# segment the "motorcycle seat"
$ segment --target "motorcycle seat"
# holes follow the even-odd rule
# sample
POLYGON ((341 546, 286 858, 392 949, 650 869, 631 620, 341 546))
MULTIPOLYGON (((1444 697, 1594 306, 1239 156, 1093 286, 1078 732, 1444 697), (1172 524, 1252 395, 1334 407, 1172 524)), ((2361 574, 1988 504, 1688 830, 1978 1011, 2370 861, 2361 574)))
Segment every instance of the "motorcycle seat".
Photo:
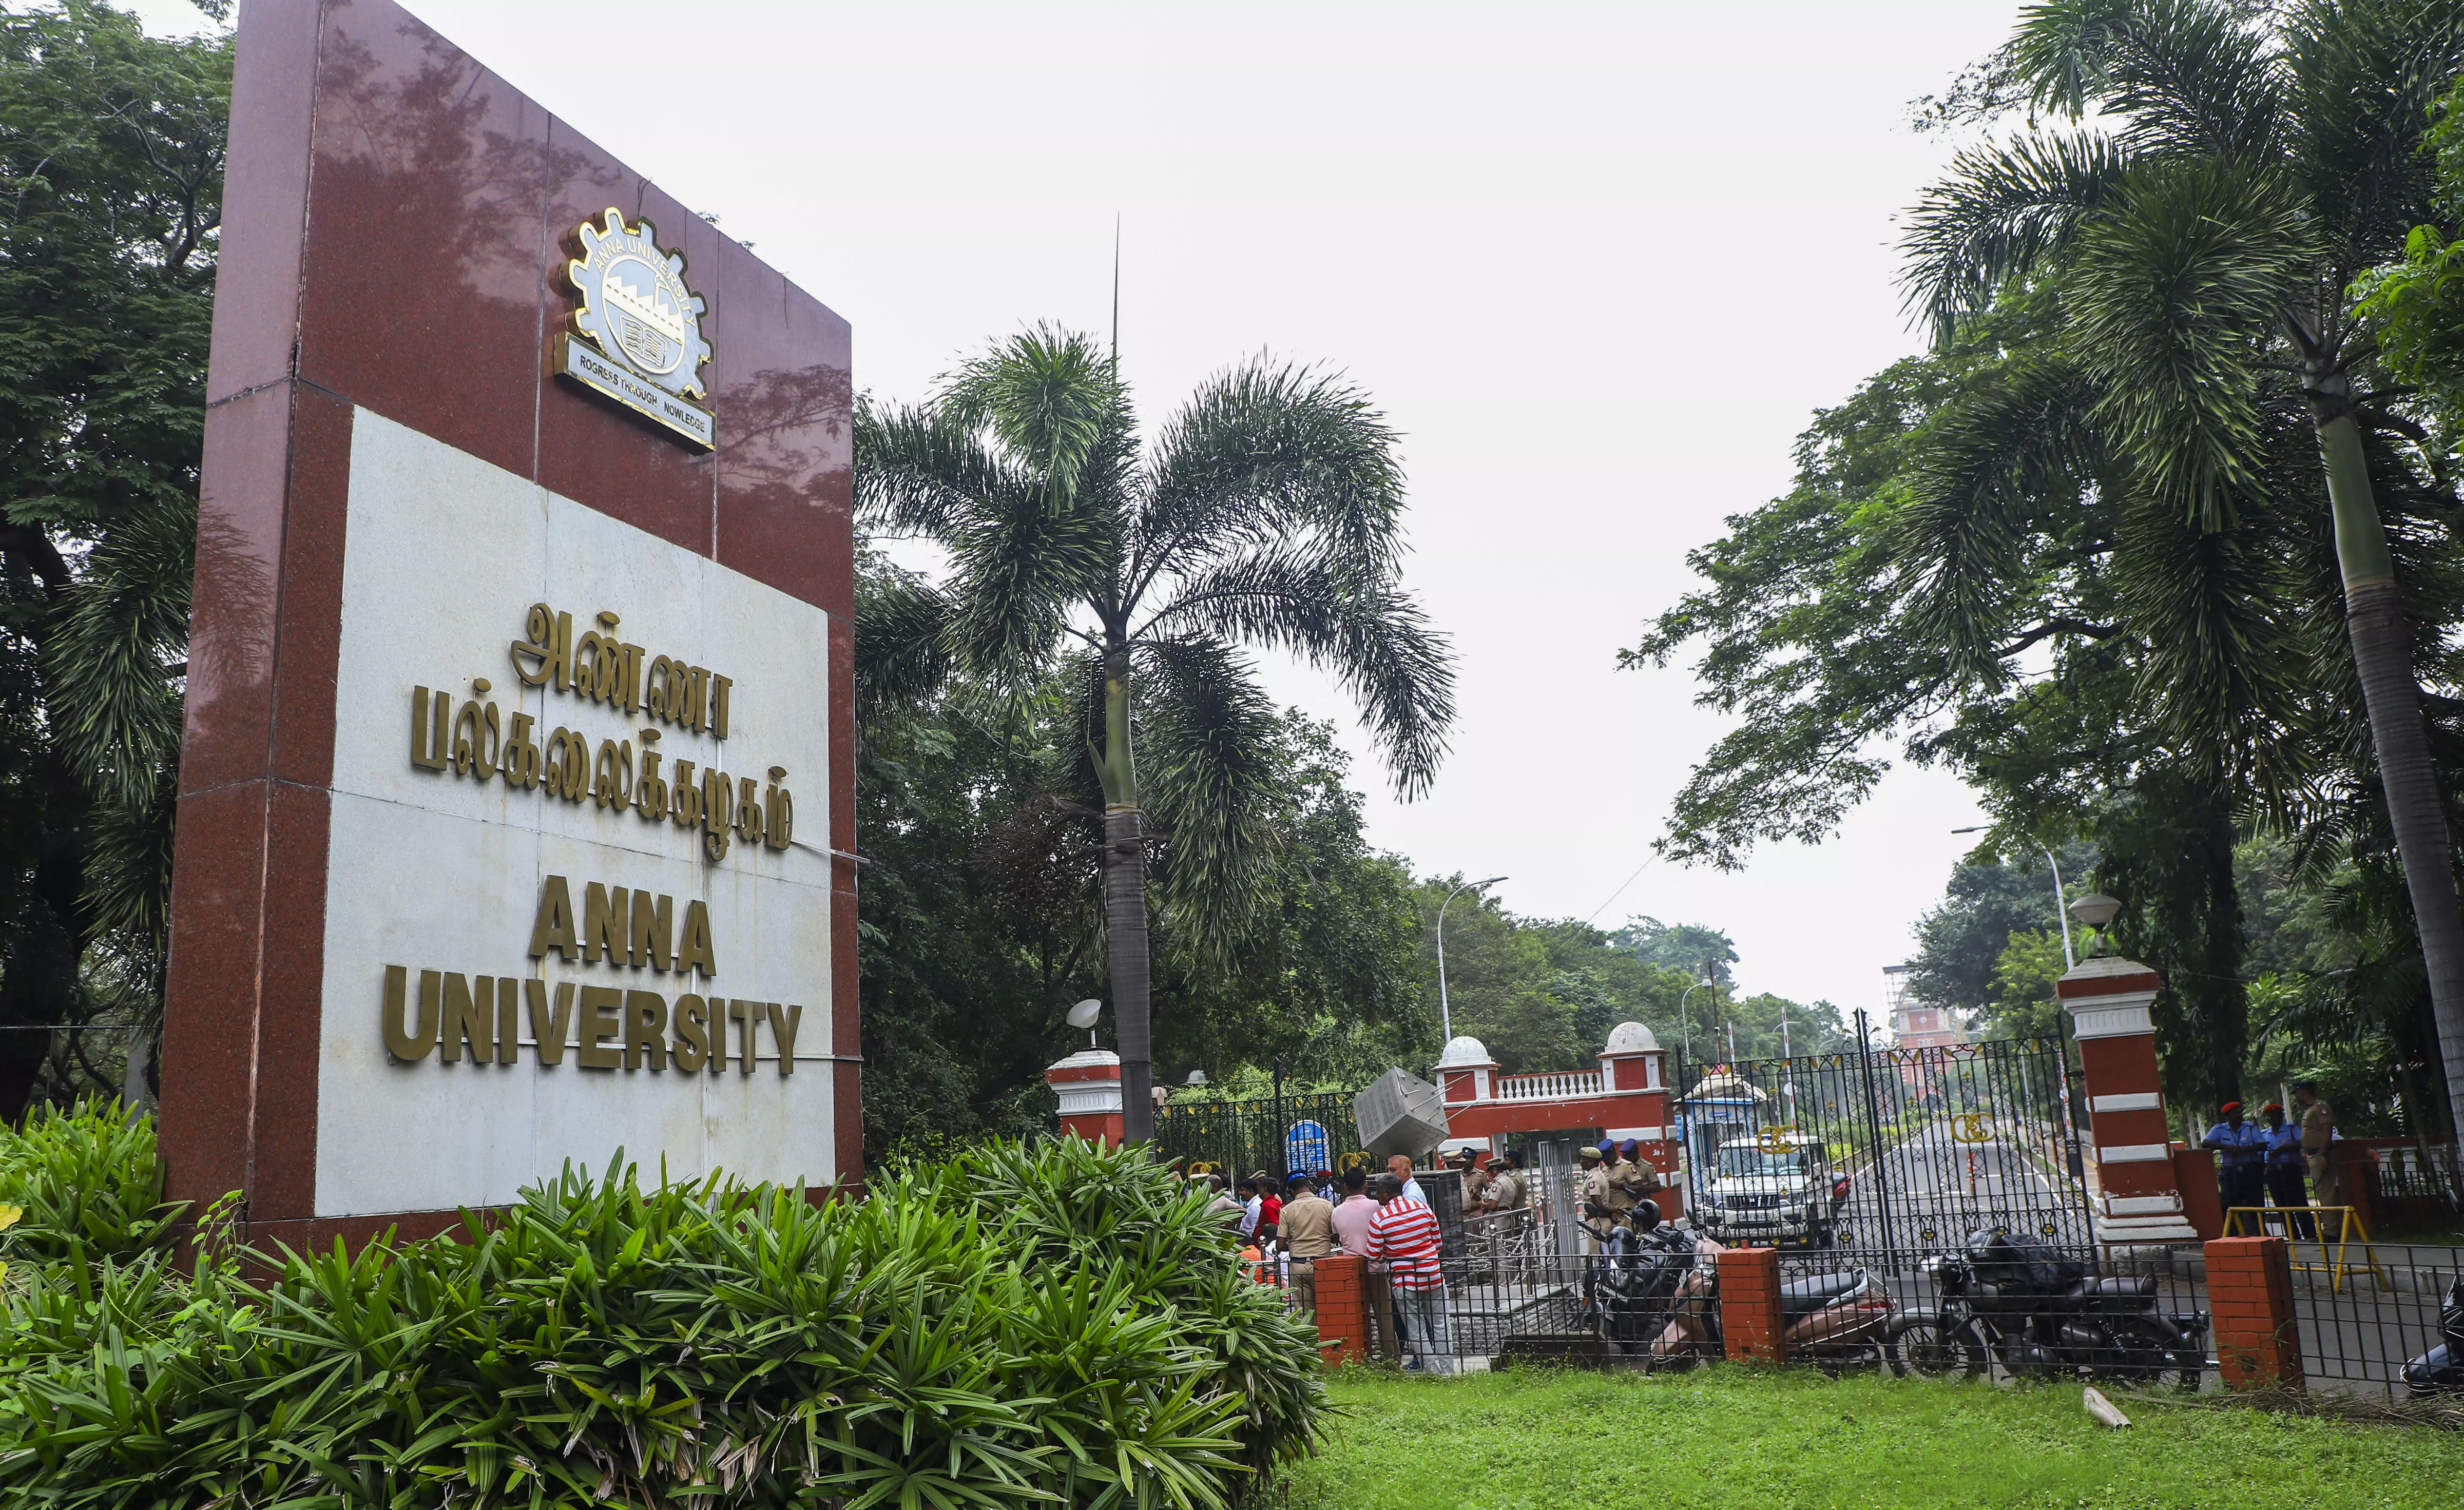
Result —
POLYGON ((2150 1276, 2105 1276, 2083 1280, 2074 1287, 2073 1293, 2082 1297, 2139 1299, 2154 1297, 2157 1281, 2150 1276))
POLYGON ((1866 1275, 1860 1271, 1841 1271, 1809 1276, 1784 1284, 1780 1288, 1781 1312, 1785 1316, 1803 1315, 1818 1309, 1837 1299, 1862 1288, 1866 1282, 1866 1275))

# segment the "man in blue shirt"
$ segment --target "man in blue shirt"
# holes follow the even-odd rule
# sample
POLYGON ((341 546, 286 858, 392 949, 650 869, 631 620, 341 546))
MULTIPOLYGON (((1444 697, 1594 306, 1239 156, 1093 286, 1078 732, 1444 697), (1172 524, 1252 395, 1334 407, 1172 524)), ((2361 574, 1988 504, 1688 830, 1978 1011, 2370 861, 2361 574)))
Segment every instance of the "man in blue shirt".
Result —
POLYGON ((2237 1207, 2251 1208, 2262 1207, 2265 1199, 2265 1163, 2268 1150, 2267 1130, 2243 1119, 2241 1102, 2228 1101, 2219 1108, 2223 1120, 2211 1127, 2200 1145, 2216 1151, 2220 1191, 2227 1213, 2237 1207))
POLYGON ((2263 1107, 2267 1144, 2265 1185, 2276 1207, 2300 1213, 2288 1217, 2289 1236, 2307 1239, 2312 1234, 2313 1220, 2303 1208, 2307 1205, 2304 1179, 2305 1161, 2300 1148, 2300 1128, 2287 1121, 2281 1103, 2271 1103, 2263 1107))

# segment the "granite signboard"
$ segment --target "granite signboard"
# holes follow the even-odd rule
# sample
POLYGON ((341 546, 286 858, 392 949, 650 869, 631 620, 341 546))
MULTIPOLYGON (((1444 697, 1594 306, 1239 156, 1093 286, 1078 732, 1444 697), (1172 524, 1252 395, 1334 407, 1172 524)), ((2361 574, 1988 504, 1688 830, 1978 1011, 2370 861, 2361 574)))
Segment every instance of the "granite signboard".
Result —
POLYGON ((173 1197, 205 1202, 240 1191, 250 1237, 297 1241, 434 1228, 572 1163, 598 1172, 620 1149, 650 1177, 727 1172, 826 1190, 860 1178, 851 743, 852 546, 847 324, 758 259, 385 0, 254 0, 241 9, 203 488, 163 1064, 163 1143, 173 1197))

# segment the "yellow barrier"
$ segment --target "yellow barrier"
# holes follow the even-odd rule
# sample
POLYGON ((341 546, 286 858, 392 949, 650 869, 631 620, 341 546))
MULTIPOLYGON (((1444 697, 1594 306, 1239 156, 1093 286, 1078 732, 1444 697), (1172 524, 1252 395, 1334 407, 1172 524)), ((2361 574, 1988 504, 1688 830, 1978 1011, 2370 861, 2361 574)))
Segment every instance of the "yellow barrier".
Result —
POLYGON ((2293 1261, 2289 1267, 2302 1272, 2329 1274, 2332 1293, 2340 1293, 2344 1276, 2365 1268, 2384 1289, 2392 1288, 2390 1280, 2376 1260, 2369 1236, 2355 1208, 2348 1206, 2313 1206, 2288 1207, 2234 1207, 2227 1209, 2223 1235, 2227 1236, 2266 1236, 2266 1217, 2272 1214, 2283 1219, 2289 1257, 2299 1256, 2301 1241, 2314 1241, 2320 1252, 2319 1264, 2293 1261), (2307 1214, 2312 1236, 2309 1239, 2297 1239, 2295 1217, 2307 1214), (2334 1256, 2330 1258, 2327 1215, 2341 1214, 2334 1244, 2334 1256), (2357 1239, 2364 1248, 2364 1261, 2357 1265, 2347 1261, 2348 1247, 2357 1239), (2249 1218, 2247 1231, 2239 1230, 2244 1216, 2249 1218))

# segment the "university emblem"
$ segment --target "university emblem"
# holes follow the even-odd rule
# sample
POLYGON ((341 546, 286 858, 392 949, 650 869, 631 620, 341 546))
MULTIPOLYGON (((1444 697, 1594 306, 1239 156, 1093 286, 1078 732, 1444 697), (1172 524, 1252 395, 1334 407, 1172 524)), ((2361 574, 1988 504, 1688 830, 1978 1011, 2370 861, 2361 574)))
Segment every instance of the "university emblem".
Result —
POLYGON ((572 329, 559 333, 553 363, 556 373, 661 426, 702 449, 715 445, 712 412, 690 401, 707 394, 699 370, 714 353, 701 329, 705 301, 686 286, 684 257, 658 247, 655 229, 648 220, 628 225, 618 208, 605 210, 604 223, 583 221, 576 234, 583 255, 568 262, 565 274, 581 302, 573 314, 572 329))

